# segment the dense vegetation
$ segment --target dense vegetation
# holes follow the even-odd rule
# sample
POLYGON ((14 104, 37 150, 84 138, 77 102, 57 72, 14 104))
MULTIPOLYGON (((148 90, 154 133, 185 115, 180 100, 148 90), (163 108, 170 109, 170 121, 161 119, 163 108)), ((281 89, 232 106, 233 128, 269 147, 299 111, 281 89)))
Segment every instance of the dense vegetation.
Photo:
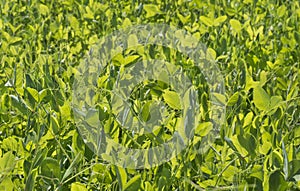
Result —
MULTIPOLYGON (((65 0, 50 1, 42 0, 0 0, 0 190, 134 190, 300 190, 300 184, 300 50, 300 2, 296 0, 249 0, 241 1, 209 0, 147 1, 133 0, 129 1, 65 0), (217 130, 216 138, 204 152, 196 152, 200 141, 212 131, 213 123, 210 119, 208 105, 210 96, 200 71, 190 66, 188 58, 178 52, 153 46, 141 53, 131 51, 129 56, 113 63, 113 70, 107 70, 99 76, 98 85, 109 91, 120 70, 126 70, 139 56, 167 59, 172 63, 183 68, 195 88, 202 92, 199 98, 201 109, 201 122, 195 129, 195 136, 188 147, 170 161, 154 167, 145 169, 124 168, 112 164, 95 154, 84 141, 77 127, 72 108, 72 97, 74 80, 80 64, 91 49, 103 37, 114 31, 131 26, 150 23, 161 23, 184 29, 200 42, 208 46, 207 50, 215 61, 224 79, 225 93, 215 95, 220 105, 226 107, 225 120, 217 130), (107 81, 107 77, 112 77, 112 81, 107 81)), ((122 138, 120 143, 134 147, 149 147, 167 139, 172 130, 165 128, 156 129, 158 139, 147 135, 137 137, 129 135, 114 118, 113 111, 103 109, 103 104, 99 104, 99 120, 111 128, 111 137, 122 138)), ((160 99, 166 102, 173 117, 169 125, 176 119, 180 109, 176 105, 176 97, 166 83, 149 81, 137 88, 131 99, 140 105, 147 104, 152 99, 160 99), (153 90, 150 98, 141 98, 149 89, 153 90)), ((149 113, 141 107, 135 107, 135 112, 141 110, 145 121, 149 119, 149 113)), ((109 95, 100 92, 101 100, 111 101, 109 95)))

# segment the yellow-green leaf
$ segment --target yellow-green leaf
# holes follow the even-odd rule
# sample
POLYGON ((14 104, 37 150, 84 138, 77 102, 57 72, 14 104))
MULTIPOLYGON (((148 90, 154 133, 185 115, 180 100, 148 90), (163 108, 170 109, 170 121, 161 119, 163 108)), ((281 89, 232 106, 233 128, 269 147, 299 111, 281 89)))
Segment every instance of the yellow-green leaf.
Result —
POLYGON ((76 17, 75 17, 71 15, 68 17, 68 18, 70 25, 74 30, 79 30, 79 23, 76 17))
POLYGON ((40 4, 39 7, 39 12, 43 15, 47 15, 49 13, 49 9, 46 5, 42 4, 40 4))
POLYGON ((217 93, 212 93, 212 100, 215 104, 219 104, 224 105, 226 104, 226 98, 223 94, 217 93))
POLYGON ((255 86, 254 88, 254 92, 253 99, 255 106, 260 110, 262 110, 267 111, 269 107, 270 99, 270 97, 263 88, 259 86, 255 86))
POLYGON ((205 123, 200 123, 195 129, 195 133, 196 135, 205 136, 212 130, 213 126, 214 125, 210 122, 203 122, 205 123))
POLYGON ((215 60, 217 55, 215 50, 211 48, 208 48, 207 50, 208 58, 213 59, 211 60, 215 60))
POLYGON ((242 30, 242 26, 240 22, 239 21, 235 19, 231 19, 230 22, 231 27, 237 32, 240 32, 242 30))
POLYGON ((57 120, 54 116, 51 116, 50 119, 50 126, 53 131, 54 134, 58 134, 59 132, 59 124, 57 120))
POLYGON ((285 5, 281 5, 277 10, 277 16, 281 17, 284 16, 285 12, 286 14, 286 9, 287 9, 285 5))
POLYGON ((200 16, 200 21, 201 21, 206 25, 210 27, 211 25, 212 27, 214 23, 213 19, 209 18, 205 16, 200 16))
POLYGON ((132 190, 138 190, 140 186, 141 178, 141 174, 138 174, 136 175, 127 182, 124 189, 125 190, 131 191, 132 190))
POLYGON ((145 6, 144 4, 144 9, 146 12, 146 18, 149 18, 154 16, 158 14, 159 14, 163 13, 160 11, 158 6, 156 5, 150 4, 146 4, 145 6))
POLYGON ((219 25, 227 20, 227 16, 225 15, 223 16, 221 16, 215 19, 214 22, 214 26, 219 26, 219 25))
POLYGON ((227 103, 227 106, 232 106, 237 103, 237 102, 239 98, 239 92, 237 92, 233 94, 229 99, 227 103))
POLYGON ((133 55, 125 57, 123 65, 124 64, 125 66, 133 62, 139 58, 141 56, 136 55, 133 55))
POLYGON ((39 93, 36 89, 28 87, 26 88, 27 90, 37 103, 39 100, 39 93))
POLYGON ((15 165, 15 157, 11 151, 10 151, 6 153, 0 158, 0 167, 1 173, 5 174, 13 170, 15 165))
POLYGON ((254 112, 250 112, 245 116, 244 121, 243 127, 245 127, 251 124, 253 119, 254 114, 252 113, 254 112))
POLYGON ((124 190, 125 188, 125 186, 127 182, 127 174, 125 169, 121 167, 116 167, 117 176, 118 180, 121 190, 124 190))
POLYGON ((71 185, 71 191, 88 191, 88 190, 84 184, 77 182, 73 183, 71 185))
POLYGON ((182 107, 179 95, 175 92, 173 91, 165 90, 163 94, 164 101, 172 108, 175 109, 181 109, 182 107))
POLYGON ((139 42, 138 44, 138 39, 136 35, 135 34, 131 34, 131 36, 130 34, 127 41, 128 45, 128 49, 129 48, 133 47, 138 46, 139 42))

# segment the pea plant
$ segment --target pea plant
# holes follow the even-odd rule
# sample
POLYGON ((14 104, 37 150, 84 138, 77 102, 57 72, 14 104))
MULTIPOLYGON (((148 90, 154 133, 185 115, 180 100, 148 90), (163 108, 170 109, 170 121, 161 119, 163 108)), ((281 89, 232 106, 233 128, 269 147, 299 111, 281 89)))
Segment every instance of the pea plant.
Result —
POLYGON ((300 55, 299 47, 300 39, 300 1, 262 0, 229 1, 221 0, 180 0, 176 1, 158 0, 123 0, 59 0, 55 1, 37 0, 0 0, 0 190, 54 190, 58 191, 119 190, 167 190, 263 190, 280 191, 300 189, 300 55))

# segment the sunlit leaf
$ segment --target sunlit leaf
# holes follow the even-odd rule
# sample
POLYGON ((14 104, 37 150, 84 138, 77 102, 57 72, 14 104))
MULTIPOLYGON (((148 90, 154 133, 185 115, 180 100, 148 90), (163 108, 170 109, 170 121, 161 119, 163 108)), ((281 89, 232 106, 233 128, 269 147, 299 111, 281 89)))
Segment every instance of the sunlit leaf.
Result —
POLYGON ((227 102, 227 106, 232 106, 237 103, 237 102, 239 98, 239 92, 234 93, 230 98, 229 98, 227 102))
POLYGON ((227 16, 225 15, 217 17, 214 21, 214 26, 218 26, 227 20, 227 16))
POLYGON ((15 157, 11 151, 6 153, 0 158, 0 169, 3 174, 7 174, 14 169, 15 163, 15 157))
POLYGON ((120 188, 121 188, 121 190, 125 189, 125 188, 127 181, 127 174, 124 168, 120 167, 116 167, 117 176, 120 188))
POLYGON ((237 32, 239 33, 242 29, 242 25, 241 24, 238 20, 234 19, 231 19, 230 22, 231 27, 237 32))
POLYGON ((165 90, 163 94, 164 101, 172 108, 175 109, 181 109, 182 107, 181 101, 179 96, 176 92, 168 90, 165 90))
POLYGON ((210 27, 211 26, 212 26, 214 21, 212 21, 214 20, 205 16, 200 16, 200 21, 201 21, 206 25, 210 27))
POLYGON ((72 183, 71 186, 71 191, 88 191, 88 190, 85 185, 79 182, 74 182, 76 183, 72 183))
POLYGON ((42 15, 46 15, 49 14, 49 9, 46 5, 42 4, 40 4, 39 7, 39 11, 42 15))
POLYGON ((210 122, 203 122, 205 123, 200 123, 195 129, 195 134, 202 136, 206 136, 212 129, 213 128, 213 124, 210 122))
POLYGON ((143 6, 145 11, 146 11, 146 18, 149 18, 154 16, 158 14, 161 14, 162 13, 157 5, 149 4, 147 4, 143 6))
POLYGON ((256 86, 254 89, 254 91, 253 100, 256 107, 260 110, 267 111, 269 107, 270 101, 270 97, 266 92, 264 89, 259 86, 256 86))

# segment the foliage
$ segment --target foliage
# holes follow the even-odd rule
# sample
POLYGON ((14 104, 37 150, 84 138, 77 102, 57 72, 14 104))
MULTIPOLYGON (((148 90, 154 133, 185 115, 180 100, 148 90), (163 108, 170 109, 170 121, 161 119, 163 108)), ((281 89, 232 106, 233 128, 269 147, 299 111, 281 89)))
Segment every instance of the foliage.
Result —
MULTIPOLYGON (((144 1, 137 0, 127 1, 63 0, 52 1, 40 0, 1 0, 0 7, 0 158, 0 190, 168 190, 300 190, 300 71, 299 58, 300 28, 298 22, 300 18, 300 1, 261 0, 229 1, 214 0, 144 1), (195 151, 201 138, 208 133, 207 128, 211 128, 211 124, 202 111, 202 123, 195 129, 200 139, 194 139, 192 145, 170 161, 160 166, 142 170, 127 169, 109 164, 97 157, 84 143, 75 125, 71 104, 72 86, 77 66, 95 43, 103 36, 121 28, 142 23, 164 23, 185 29, 207 46, 221 70, 225 80, 226 94, 220 101, 227 107, 226 120, 220 130, 220 135, 204 154, 195 151)), ((174 92, 166 88, 164 84, 158 84, 156 95, 167 102, 173 110, 181 107, 174 92)), ((203 81, 199 71, 193 71, 192 80, 200 87, 203 81)), ((208 111, 206 104, 208 97, 207 93, 203 92, 200 98, 203 111, 208 111)), ((170 55, 182 60, 183 67, 186 59, 171 51, 170 55)), ((129 64, 137 58, 131 57, 121 61, 125 65, 129 64)), ((126 142, 133 144, 131 137, 123 135, 126 142)), ((109 114, 102 110, 103 119, 109 119, 109 114)), ((148 118, 147 111, 143 111, 144 121, 148 118)), ((148 100, 138 100, 143 104, 148 100)), ((162 128, 162 134, 167 135, 162 128)))

